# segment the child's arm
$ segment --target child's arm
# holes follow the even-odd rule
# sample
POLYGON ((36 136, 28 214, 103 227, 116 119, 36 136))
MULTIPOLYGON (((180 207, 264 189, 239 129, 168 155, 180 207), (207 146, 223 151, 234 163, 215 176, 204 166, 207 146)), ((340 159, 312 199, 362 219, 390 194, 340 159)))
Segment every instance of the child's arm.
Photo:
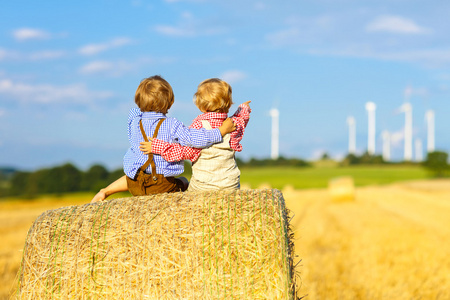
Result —
MULTIPOLYGON (((160 155, 164 159, 169 162, 173 162, 185 160, 190 160, 193 162, 197 160, 202 149, 184 146, 177 143, 169 143, 162 140, 158 139, 149 138, 149 142, 141 142, 139 148, 144 154, 148 154, 152 153, 160 155)), ((222 137, 236 128, 232 119, 227 118, 219 128, 220 133, 222 137)))
POLYGON ((149 142, 142 142, 140 148, 140 149, 144 154, 148 154, 152 153, 161 155, 162 158, 169 162, 173 162, 185 160, 190 160, 193 162, 197 160, 201 152, 201 149, 182 146, 176 143, 169 143, 159 139, 155 139, 151 138, 149 142))
POLYGON ((233 120, 228 117, 218 129, 207 130, 203 128, 199 129, 187 128, 180 122, 178 126, 174 126, 173 133, 174 136, 178 137, 178 141, 182 146, 186 146, 194 148, 206 148, 214 144, 222 141, 222 138, 225 134, 233 132, 236 128, 233 120))
MULTIPOLYGON (((247 102, 242 103, 238 108, 236 112, 234 113, 232 117, 231 117, 236 125, 236 131, 240 130, 241 129, 245 129, 249 121, 251 110, 250 105, 251 101, 247 101, 247 102)), ((234 131, 232 134, 235 133, 234 131)))
POLYGON ((107 197, 113 194, 120 192, 124 192, 128 190, 126 176, 124 175, 118 179, 110 184, 105 188, 101 189, 94 197, 91 201, 92 202, 96 202, 105 200, 107 197))
MULTIPOLYGON (((197 160, 201 153, 201 149, 192 147, 182 146, 176 143, 169 143, 162 140, 158 139, 149 138, 149 142, 141 142, 140 150, 145 154, 149 154, 152 153, 161 155, 163 159, 169 162, 172 162, 184 160, 189 160, 193 162, 197 160)), ((226 134, 230 132, 235 129, 234 122, 228 117, 219 128, 221 133, 222 137, 226 134)))
POLYGON ((227 133, 229 133, 234 132, 232 131, 236 130, 236 126, 234 120, 230 119, 232 118, 228 118, 226 119, 225 119, 221 126, 219 128, 220 132, 223 138, 227 133))
POLYGON ((251 101, 246 102, 242 103, 232 117, 231 117, 236 125, 236 130, 230 133, 231 136, 230 145, 234 150, 238 151, 242 151, 242 146, 239 144, 243 137, 244 132, 250 118, 251 109, 249 104, 251 101))

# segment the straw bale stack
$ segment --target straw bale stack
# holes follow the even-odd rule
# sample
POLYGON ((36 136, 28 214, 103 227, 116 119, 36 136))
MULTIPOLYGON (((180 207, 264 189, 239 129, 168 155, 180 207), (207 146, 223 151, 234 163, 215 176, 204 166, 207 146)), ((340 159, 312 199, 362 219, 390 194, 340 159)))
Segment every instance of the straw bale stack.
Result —
POLYGON ((355 200, 355 190, 353 178, 345 176, 344 177, 340 177, 329 180, 328 188, 329 194, 333 202, 349 202, 355 200))
POLYGON ((26 240, 23 258, 14 299, 297 299, 298 276, 293 263, 293 237, 290 229, 288 213, 281 191, 274 190, 243 190, 231 192, 188 192, 116 199, 104 202, 62 208, 45 212, 38 217, 30 229, 26 240))

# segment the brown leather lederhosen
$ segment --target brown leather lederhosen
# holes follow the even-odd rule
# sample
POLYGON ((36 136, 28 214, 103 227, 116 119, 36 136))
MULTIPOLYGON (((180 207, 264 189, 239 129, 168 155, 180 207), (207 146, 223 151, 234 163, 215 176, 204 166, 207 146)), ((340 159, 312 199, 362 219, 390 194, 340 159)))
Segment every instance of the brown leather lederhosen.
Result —
MULTIPOLYGON (((137 196, 148 195, 169 192, 177 192, 185 190, 182 181, 174 177, 164 177, 164 175, 156 173, 156 166, 153 159, 153 155, 154 154, 150 153, 148 159, 144 165, 139 168, 134 179, 132 179, 127 176, 126 178, 129 191, 132 195, 137 196), (151 164, 152 173, 150 174, 145 173, 145 171, 151 164)), ((165 118, 160 119, 154 131, 153 138, 156 138, 160 127, 165 118)), ((146 135, 142 124, 142 120, 140 120, 140 129, 142 134, 145 141, 148 142, 148 139, 146 135)))

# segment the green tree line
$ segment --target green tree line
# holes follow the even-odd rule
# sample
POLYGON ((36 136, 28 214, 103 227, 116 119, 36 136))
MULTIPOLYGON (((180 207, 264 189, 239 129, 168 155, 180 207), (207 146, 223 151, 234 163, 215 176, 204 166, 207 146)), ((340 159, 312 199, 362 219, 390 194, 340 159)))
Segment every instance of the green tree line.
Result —
POLYGON ((281 156, 276 159, 265 158, 261 159, 251 158, 250 160, 246 161, 236 158, 236 160, 238 167, 287 167, 285 166, 292 167, 307 167, 312 165, 303 159, 295 158, 288 158, 281 156))
POLYGON ((34 172, 20 171, 16 171, 10 178, 7 185, 4 185, 0 196, 22 196, 31 198, 41 194, 62 194, 83 191, 89 191, 94 192, 98 190, 124 174, 122 169, 117 170, 110 172, 103 166, 98 164, 92 166, 86 171, 82 171, 69 162, 63 165, 50 168, 40 169, 34 172))
MULTIPOLYGON (((122 169, 115 170, 110 172, 103 166, 99 164, 95 164, 85 171, 79 169, 71 163, 67 163, 60 166, 50 168, 46 168, 31 172, 23 171, 17 171, 7 168, 0 169, 0 197, 11 196, 22 196, 32 198, 42 194, 62 194, 82 191, 97 192, 100 188, 104 187, 124 174, 122 169)), ((246 161, 237 158, 237 163, 240 168, 276 167, 311 167, 310 163, 301 159, 280 157, 275 160, 267 158, 263 159, 258 159, 252 158, 246 161)), ((426 160, 421 164, 426 168, 436 177, 445 177, 450 175, 450 166, 448 162, 448 153, 440 151, 436 151, 428 154, 426 160)), ((360 156, 350 154, 345 157, 341 163, 342 166, 365 164, 385 164, 381 156, 371 156, 366 153, 360 156)), ((182 176, 190 177, 191 173, 191 166, 190 162, 185 162, 185 171, 182 176)))

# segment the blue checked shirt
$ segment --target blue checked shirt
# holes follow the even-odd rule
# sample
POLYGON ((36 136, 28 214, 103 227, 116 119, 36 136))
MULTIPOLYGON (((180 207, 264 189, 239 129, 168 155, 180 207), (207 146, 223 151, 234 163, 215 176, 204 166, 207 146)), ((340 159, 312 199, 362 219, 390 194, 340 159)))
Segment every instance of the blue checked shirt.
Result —
MULTIPOLYGON (((158 132, 157 138, 170 143, 178 143, 183 146, 198 148, 205 148, 223 140, 219 128, 209 130, 203 129, 190 129, 178 120, 172 117, 166 117, 163 113, 149 112, 142 112, 137 107, 130 110, 128 118, 128 138, 131 146, 125 154, 123 162, 125 174, 133 180, 138 170, 147 160, 149 157, 139 150, 140 143, 144 141, 143 137, 140 130, 139 122, 142 118, 142 122, 145 132, 148 137, 152 137, 159 119, 165 118, 158 132)), ((154 154, 153 157, 156 167, 157 174, 162 174, 167 177, 180 175, 184 170, 184 161, 174 162, 167 162, 159 155, 154 154)), ((151 166, 149 166, 145 172, 151 174, 151 166)))

